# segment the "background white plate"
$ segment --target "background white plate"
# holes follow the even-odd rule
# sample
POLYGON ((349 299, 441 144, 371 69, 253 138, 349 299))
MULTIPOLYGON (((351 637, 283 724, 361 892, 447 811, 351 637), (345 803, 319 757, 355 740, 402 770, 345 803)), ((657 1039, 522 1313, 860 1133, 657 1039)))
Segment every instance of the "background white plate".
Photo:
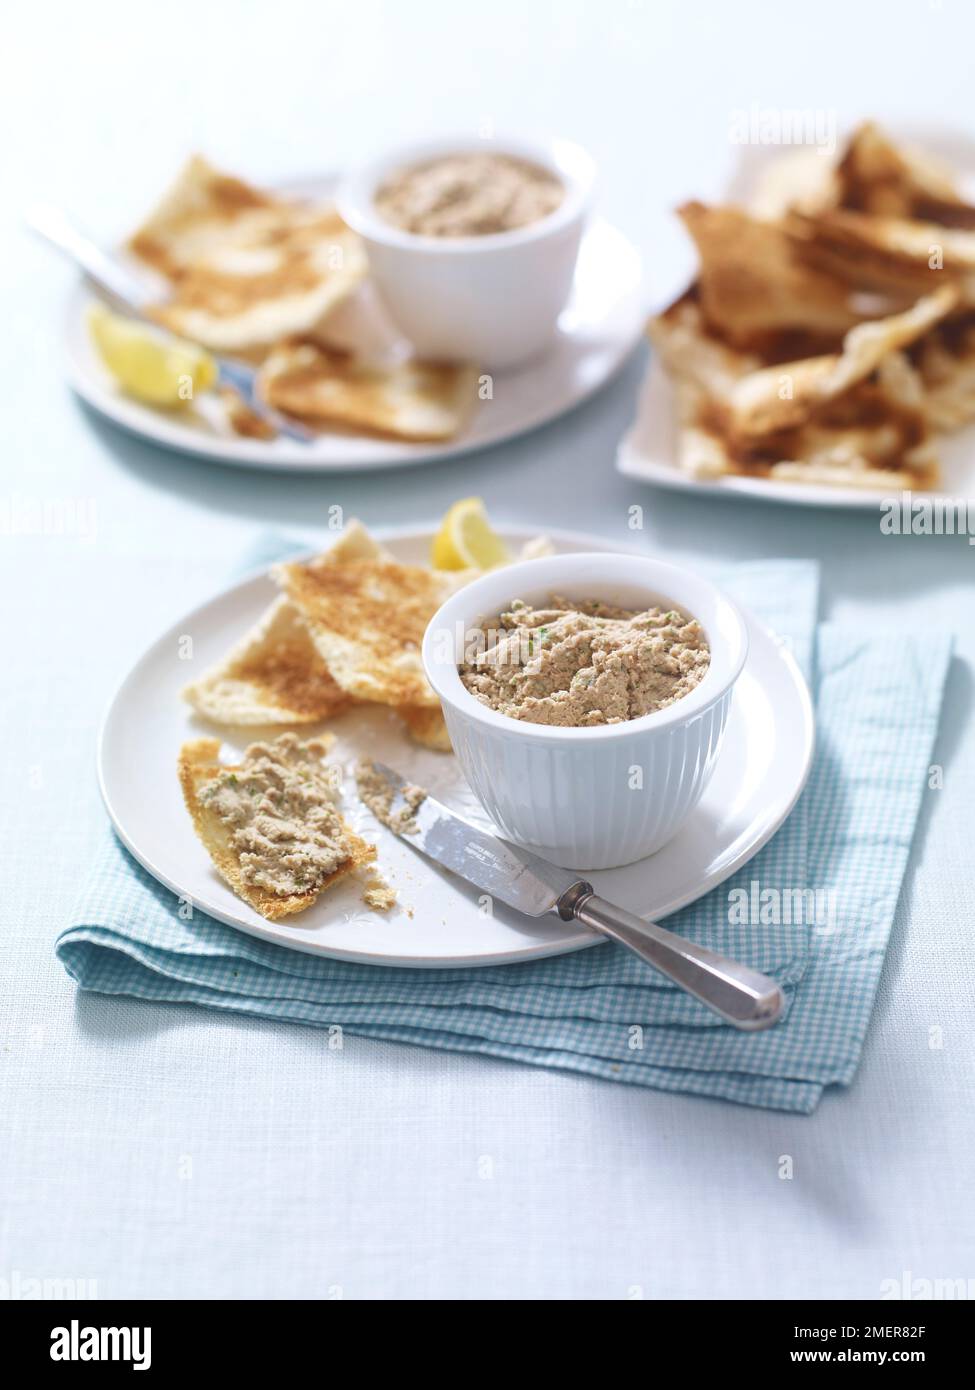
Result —
MULTIPOLYGON (((278 592, 263 572, 238 583, 187 615, 151 646, 122 683, 107 713, 99 745, 99 780, 106 807, 124 844, 157 879, 213 917, 261 938, 306 951, 363 962, 402 966, 490 965, 553 955, 595 944, 600 939, 577 924, 525 918, 500 906, 492 917, 479 911, 476 889, 433 866, 378 823, 349 790, 350 821, 378 845, 380 869, 399 891, 399 906, 390 914, 372 913, 361 902, 361 886, 348 880, 326 893, 314 907, 293 920, 271 924, 236 897, 217 875, 193 829, 176 779, 176 758, 184 739, 219 733, 234 753, 252 739, 202 722, 178 696, 182 686, 223 656, 278 592), (180 660, 181 639, 192 637, 193 661, 180 660)), ((588 875, 602 895, 647 917, 658 918, 699 897, 753 856, 789 814, 808 775, 813 743, 813 720, 807 687, 791 655, 771 633, 749 617, 750 652, 735 694, 724 745, 706 794, 679 835, 652 858, 624 868, 588 875)), ((486 824, 452 757, 412 746, 390 711, 356 710, 327 726, 341 737, 335 754, 347 763, 366 753, 392 765, 454 807, 486 824)), ((425 532, 384 535, 385 544, 404 562, 426 563, 431 536, 425 532)), ((562 532, 551 537, 560 550, 628 550, 596 538, 562 532)), ((530 531, 506 531, 513 548, 531 537, 530 531)))
MULTIPOLYGON (((263 441, 241 438, 231 431, 218 411, 203 404, 200 413, 170 412, 146 406, 122 394, 99 361, 90 342, 83 313, 92 296, 81 283, 69 301, 66 324, 67 364, 72 386, 86 402, 120 426, 159 445, 232 465, 307 472, 359 470, 405 466, 441 460, 493 445, 534 428, 576 406, 609 379, 641 337, 647 313, 643 292, 641 258, 634 244, 603 218, 594 218, 583 237, 572 296, 560 319, 557 337, 550 350, 523 367, 495 375, 493 400, 480 403, 468 428, 450 442, 414 444, 336 431, 320 434, 307 445, 284 439, 263 441)), ((341 313, 352 342, 392 351, 403 344, 369 291, 341 313)), ((335 176, 288 185, 283 191, 296 196, 328 196, 336 184, 335 176)), ((145 274, 136 262, 127 260, 129 269, 145 274)))
MULTIPOLYGON (((617 466, 623 474, 671 490, 806 505, 878 511, 883 493, 879 491, 801 484, 732 475, 711 480, 698 480, 680 471, 676 457, 674 402, 670 380, 654 352, 639 399, 636 421, 618 445, 617 466)), ((893 137, 931 153, 950 165, 962 187, 975 197, 975 140, 959 131, 884 124, 893 137)), ((975 500, 975 423, 953 434, 940 437, 937 441, 943 482, 937 491, 914 491, 914 498, 948 497, 975 500)), ((790 156, 780 146, 742 145, 737 168, 722 196, 727 201, 748 204, 761 175, 771 162, 790 156)), ((798 158, 829 158, 804 149, 798 158)))

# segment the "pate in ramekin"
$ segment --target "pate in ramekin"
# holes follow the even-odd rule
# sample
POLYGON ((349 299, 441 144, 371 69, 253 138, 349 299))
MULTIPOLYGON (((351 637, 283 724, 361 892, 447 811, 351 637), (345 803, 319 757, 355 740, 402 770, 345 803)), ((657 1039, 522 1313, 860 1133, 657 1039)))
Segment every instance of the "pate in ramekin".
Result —
POLYGON ((373 280, 389 313, 421 358, 473 362, 488 370, 509 368, 534 356, 555 341, 558 318, 570 295, 581 238, 592 197, 594 164, 586 152, 570 141, 533 141, 498 137, 487 140, 475 137, 448 137, 397 148, 343 179, 336 199, 343 218, 364 239, 373 280), (496 225, 490 220, 471 222, 472 234, 461 235, 443 217, 429 219, 429 235, 411 228, 427 224, 397 211, 404 204, 391 195, 397 185, 441 161, 483 157, 489 153, 527 171, 534 170, 561 186, 561 195, 534 204, 540 215, 496 221, 500 230, 484 232, 476 228, 496 225))
POLYGON ((640 556, 582 553, 536 559, 488 573, 451 597, 434 616, 423 639, 423 662, 428 679, 441 700, 454 751, 476 796, 503 836, 561 865, 582 870, 623 866, 656 851, 675 835, 701 796, 714 767, 730 709, 733 691, 748 652, 745 623, 733 602, 706 579, 665 563, 640 556), (538 722, 494 708, 465 685, 462 673, 485 625, 517 601, 541 607, 558 595, 584 603, 599 600, 620 610, 672 609, 701 626, 709 653, 703 674, 663 708, 631 718, 612 713, 613 722, 568 725, 538 722))

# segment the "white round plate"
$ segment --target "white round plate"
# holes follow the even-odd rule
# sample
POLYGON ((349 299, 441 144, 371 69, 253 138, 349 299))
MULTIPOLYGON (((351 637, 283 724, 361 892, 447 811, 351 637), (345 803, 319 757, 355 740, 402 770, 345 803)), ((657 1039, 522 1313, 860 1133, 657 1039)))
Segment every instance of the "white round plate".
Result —
MULTIPOLYGON (((388 914, 371 912, 361 901, 361 885, 349 878, 327 891, 312 909, 279 923, 270 923, 230 892, 193 830, 176 777, 177 753, 184 740, 206 734, 223 736, 229 761, 263 731, 225 730, 201 721, 179 697, 183 685, 221 658, 279 592, 263 571, 231 587, 184 617, 148 649, 119 687, 102 727, 98 756, 100 786, 107 810, 123 843, 155 878, 211 916, 260 938, 304 951, 360 962, 409 967, 438 967, 503 964, 563 953, 595 944, 602 939, 581 926, 552 918, 528 919, 499 905, 492 917, 479 910, 477 889, 436 867, 382 826, 357 800, 351 778, 347 778, 346 812, 353 826, 378 845, 380 870, 398 891, 398 906, 388 914), (192 662, 179 659, 192 637, 192 662)), ((813 717, 808 689, 796 663, 780 640, 746 613, 751 648, 736 690, 724 744, 706 793, 679 835, 653 857, 625 868, 588 875, 601 895, 648 918, 658 919, 696 899, 733 873, 765 844, 792 809, 808 775, 813 750, 813 717)), ((451 756, 423 750, 410 743, 391 711, 356 709, 327 726, 340 737, 333 755, 348 767, 364 753, 388 763, 459 811, 489 827, 451 756)), ((426 563, 430 532, 383 534, 384 543, 405 563, 426 563)), ((559 551, 628 550, 591 536, 558 532, 551 537, 559 551)), ((514 548, 532 536, 530 531, 508 530, 505 536, 514 548)))
MULTIPOLYGON (((698 480, 681 471, 676 457, 676 413, 670 380, 654 353, 640 397, 635 422, 618 446, 617 467, 623 474, 669 490, 797 505, 878 511, 884 495, 882 491, 786 482, 731 475, 711 480, 698 480)), ((975 139, 955 129, 886 125, 894 139, 930 152, 946 163, 970 197, 975 197, 975 139)), ((975 500, 975 423, 937 440, 943 484, 935 491, 914 490, 913 498, 975 500)), ((725 190, 724 200, 748 206, 764 171, 776 160, 809 161, 828 157, 808 148, 784 154, 781 146, 741 146, 737 168, 725 190)))
MULTIPOLYGON (((642 289, 642 261, 634 244, 606 220, 595 218, 584 235, 572 295, 559 320, 559 331, 550 350, 522 367, 495 375, 493 399, 480 403, 466 430, 446 443, 411 443, 343 432, 323 432, 307 444, 280 438, 267 442, 235 436, 216 407, 204 401, 192 412, 170 412, 141 404, 120 392, 94 352, 84 318, 91 295, 80 283, 69 302, 66 327, 68 373, 74 389, 90 405, 124 429, 166 448, 232 465, 300 472, 348 471, 400 467, 438 461, 494 445, 543 424, 579 404, 608 380, 642 336, 647 310, 642 289)), ((336 322, 345 347, 359 345, 371 351, 394 352, 402 343, 367 286, 354 301, 340 308, 336 322)), ((292 184, 282 190, 295 196, 328 196, 337 180, 333 177, 292 184)), ((138 272, 139 266, 128 259, 126 268, 138 272)))

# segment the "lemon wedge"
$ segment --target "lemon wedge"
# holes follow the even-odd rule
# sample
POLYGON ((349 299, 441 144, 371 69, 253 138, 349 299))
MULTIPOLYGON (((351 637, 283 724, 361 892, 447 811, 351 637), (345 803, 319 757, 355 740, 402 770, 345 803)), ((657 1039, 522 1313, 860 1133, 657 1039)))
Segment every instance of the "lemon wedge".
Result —
POLYGON ((507 562, 511 558, 507 546, 491 527, 482 498, 470 497, 454 503, 447 512, 431 547, 432 566, 437 570, 489 569, 507 562))
POLYGON ((217 377, 215 362, 205 350, 188 342, 164 336, 141 323, 113 313, 103 305, 92 305, 88 314, 89 331, 102 361, 123 389, 135 398, 153 405, 171 407, 185 406, 200 392, 212 387, 217 377))

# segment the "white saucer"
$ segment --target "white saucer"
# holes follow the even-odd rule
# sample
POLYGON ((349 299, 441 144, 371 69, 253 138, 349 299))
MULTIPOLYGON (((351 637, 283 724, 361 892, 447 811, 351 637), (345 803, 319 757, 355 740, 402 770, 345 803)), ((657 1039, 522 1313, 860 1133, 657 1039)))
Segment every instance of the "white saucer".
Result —
MULTIPOLYGON (((883 491, 797 483, 730 475, 711 480, 696 479, 679 469, 676 451, 676 415, 671 381, 654 352, 640 396, 635 422, 618 446, 617 467, 624 475, 670 490, 730 498, 770 501, 792 505, 869 510, 879 514, 883 491)), ((975 502, 975 423, 937 440, 942 479, 941 487, 934 491, 913 490, 914 499, 953 498, 975 502)), ((938 128, 889 126, 892 136, 940 157, 953 171, 970 196, 975 196, 975 139, 959 131, 938 128)), ((777 160, 807 161, 825 157, 805 149, 784 153, 780 146, 741 146, 737 167, 725 191, 724 200, 748 206, 768 166, 777 160)))
MULTIPOLYGON (((285 439, 262 441, 235 436, 213 403, 201 402, 198 413, 169 412, 141 404, 120 392, 95 354, 87 330, 84 311, 92 296, 80 283, 69 301, 65 330, 69 378, 75 390, 91 406, 123 428, 163 447, 232 465, 305 472, 350 471, 408 466, 445 459, 497 444, 547 422, 579 404, 608 380, 640 339, 648 310, 643 297, 641 256, 632 242, 607 221, 596 217, 583 237, 572 297, 560 319, 558 334, 551 350, 522 367, 495 376, 493 400, 480 402, 469 426, 450 442, 414 444, 336 431, 323 433, 306 445, 285 439)), ((338 311, 343 346, 357 345, 382 352, 396 349, 399 339, 369 289, 338 311)), ((333 177, 289 185, 284 191, 297 196, 328 196, 337 180, 333 177)))
MULTIPOLYGON (((201 722, 178 695, 183 685, 221 658, 278 592, 263 572, 229 588, 183 618, 149 648, 122 683, 107 712, 98 749, 99 781, 106 806, 121 840, 153 876, 212 917, 269 941, 325 956, 393 966, 440 967, 502 964, 563 953, 591 945, 602 939, 577 924, 525 918, 500 906, 492 917, 479 910, 476 889, 435 867, 376 822, 348 790, 349 819, 378 846, 381 870, 397 889, 400 905, 389 914, 371 912, 362 903, 360 886, 346 879, 300 917, 271 924, 236 897, 217 875, 186 813, 176 774, 177 753, 184 740, 206 734, 223 736, 229 750, 239 751, 251 738, 201 722), (186 637, 192 637, 193 661, 178 659, 186 637)), ((588 875, 601 895, 648 918, 658 919, 701 896, 755 855, 790 813, 809 773, 813 747, 813 718, 809 692, 793 657, 780 640, 747 614, 750 648, 746 667, 738 683, 722 752, 704 797, 679 835, 653 857, 625 868, 588 875)), ((363 708, 328 726, 341 736, 335 755, 348 762, 365 753, 385 761, 465 814, 484 821, 452 757, 419 749, 409 742, 391 712, 363 708)), ((384 533, 383 541, 403 562, 424 563, 429 552, 430 532, 384 533)), ((591 536, 558 532, 551 537, 559 550, 628 550, 591 536)), ((516 547, 534 533, 508 529, 506 538, 516 547)))

